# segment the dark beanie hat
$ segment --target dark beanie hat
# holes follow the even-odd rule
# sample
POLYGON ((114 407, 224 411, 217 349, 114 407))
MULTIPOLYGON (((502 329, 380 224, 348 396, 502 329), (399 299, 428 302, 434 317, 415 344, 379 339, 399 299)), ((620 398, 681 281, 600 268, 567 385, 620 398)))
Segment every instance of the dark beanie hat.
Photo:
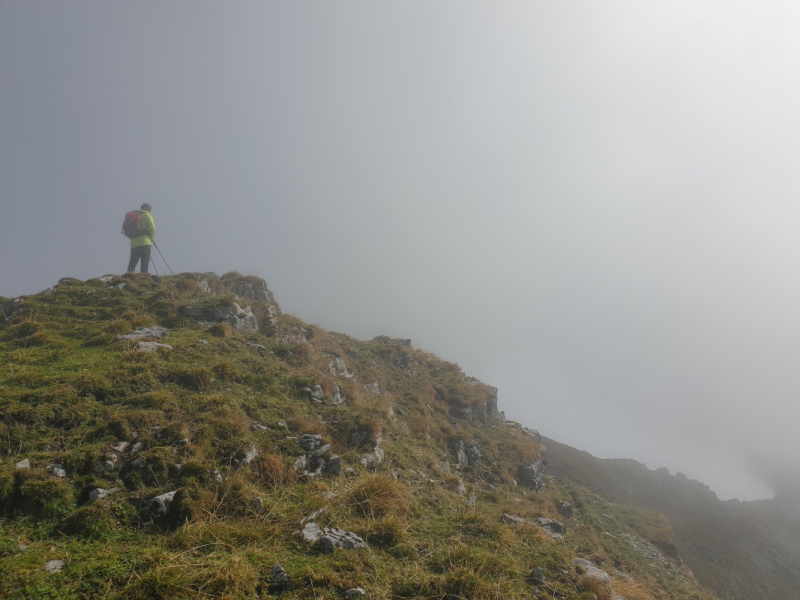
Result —
POLYGON ((151 205, 147 203, 143 203, 141 206, 141 210, 144 210, 150 212, 152 209, 151 205))

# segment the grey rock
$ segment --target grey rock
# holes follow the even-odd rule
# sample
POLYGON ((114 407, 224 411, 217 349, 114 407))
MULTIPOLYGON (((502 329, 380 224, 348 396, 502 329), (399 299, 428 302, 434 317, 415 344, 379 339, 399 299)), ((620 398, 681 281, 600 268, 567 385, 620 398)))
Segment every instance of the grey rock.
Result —
POLYGON ((354 533, 345 531, 337 528, 324 528, 324 534, 315 545, 318 548, 325 554, 329 554, 333 553, 334 549, 339 548, 350 550, 361 548, 365 548, 367 545, 365 541, 354 533))
POLYGON ((269 592, 278 593, 291 589, 291 581, 288 575, 282 566, 277 564, 272 567, 272 580, 269 586, 269 592))
POLYGON ((317 449, 311 454, 311 458, 317 458, 321 457, 332 448, 331 444, 325 444, 317 449))
POLYGON ((51 560, 46 563, 44 568, 46 572, 50 574, 54 574, 62 571, 65 565, 64 561, 58 560, 51 560))
POLYGON ((565 532, 565 528, 563 524, 555 520, 542 517, 537 518, 537 522, 541 527, 545 528, 549 528, 556 533, 562 534, 565 532))
POLYGON ((235 294, 242 297, 265 301, 265 302, 274 303, 274 298, 271 292, 268 288, 266 282, 262 281, 254 283, 246 280, 240 280, 235 283, 233 289, 235 294))
POLYGON ((201 339, 202 340, 197 340, 196 344, 201 344, 205 345, 209 343, 208 341, 201 339))
POLYGON ((54 288, 50 287, 51 288, 47 288, 39 293, 41 295, 50 295, 54 293, 54 288))
POLYGON ((315 522, 311 521, 306 523, 302 531, 301 530, 301 535, 306 542, 314 544, 324 535, 323 531, 315 522))
POLYGON ((109 275, 106 275, 98 278, 102 282, 106 283, 113 280, 113 276, 109 275))
POLYGON ((258 455, 259 457, 259 452, 255 444, 253 444, 248 452, 245 454, 244 463, 247 464, 251 463, 258 455))
POLYGON ((327 463, 327 467, 329 472, 334 475, 339 475, 342 471, 341 462, 341 458, 337 455, 333 455, 328 458, 327 463))
POLYGON ((160 327, 145 327, 143 328, 138 328, 128 334, 116 336, 118 341, 124 341, 128 340, 133 341, 141 340, 149 338, 155 338, 159 339, 165 337, 169 337, 169 332, 166 328, 160 327))
POLYGON ((313 434, 305 434, 296 440, 297 445, 301 446, 305 450, 308 452, 311 452, 317 449, 321 444, 321 436, 313 434))
POLYGON ((250 347, 254 348, 258 350, 268 351, 268 348, 260 344, 255 343, 251 341, 248 341, 247 346, 250 347))
POLYGON ((16 463, 16 469, 20 470, 31 469, 30 460, 26 458, 16 463))
POLYGON ((132 453, 141 451, 144 447, 144 442, 142 441, 136 441, 131 448, 132 453))
POLYGON ((365 385, 363 387, 369 391, 374 395, 376 396, 380 395, 380 388, 378 383, 377 382, 373 382, 365 385))
POLYGON ((121 282, 116 285, 108 286, 108 289, 119 289, 119 290, 123 289, 126 285, 126 283, 125 282, 121 282))
POLYGON ((228 322, 236 333, 251 334, 258 332, 258 325, 257 320, 250 307, 244 309, 235 302, 232 307, 218 307, 214 312, 214 316, 223 322, 228 322))
POLYGON ((66 472, 62 464, 51 464, 46 467, 47 472, 52 476, 59 478, 66 478, 66 472))
POLYGON ((362 454, 361 456, 360 463, 368 470, 373 470, 382 463, 385 457, 384 451, 380 448, 376 446, 370 453, 362 454))
POLYGON ((308 458, 304 455, 298 458, 293 465, 293 470, 303 472, 307 470, 309 463, 308 458))
POLYGON ((572 505, 568 502, 565 501, 558 503, 557 508, 558 512, 565 518, 568 519, 572 516, 574 511, 572 505))
POLYGON ((212 477, 216 483, 220 484, 224 482, 224 476, 216 469, 211 472, 212 477))
POLYGON ((155 517, 165 516, 168 512, 177 490, 157 496, 151 499, 147 504, 151 514, 155 517))
POLYGON ((480 449, 478 442, 474 441, 470 441, 466 446, 466 455, 469 460, 469 464, 474 464, 481 458, 481 454, 480 449))
POLYGON ((177 441, 176 444, 182 446, 187 446, 189 443, 189 439, 187 438, 182 438, 177 441))
POLYGON ((465 496, 467 491, 462 478, 459 478, 458 484, 456 488, 456 491, 459 496, 465 496))
POLYGON ((70 277, 60 278, 57 285, 71 285, 75 283, 82 283, 81 281, 70 277))
POLYGON ((204 280, 198 281, 197 284, 198 286, 201 290, 202 291, 207 294, 211 293, 210 287, 207 280, 205 278, 204 280))
POLYGON ((256 423, 251 423, 250 428, 250 430, 254 432, 259 431, 266 431, 270 430, 270 428, 266 426, 256 423))
POLYGON ((345 400, 341 393, 341 391, 338 386, 334 384, 334 393, 331 399, 331 403, 334 405, 338 405, 344 403, 345 400))
POLYGON ((182 464, 180 463, 176 463, 170 467, 170 471, 172 475, 178 475, 182 469, 182 464))
POLYGON ((185 317, 198 318, 202 318, 206 316, 206 311, 204 307, 196 306, 187 306, 182 308, 182 312, 185 317))
POLYGON ((139 351, 152 353, 157 351, 161 348, 168 350, 173 350, 173 347, 169 345, 156 342, 148 341, 139 341, 136 346, 135 349, 139 351))
POLYGON ((125 441, 121 441, 111 448, 114 450, 120 453, 124 452, 128 447, 129 443, 125 441))
POLYGON ((264 505, 263 501, 261 497, 256 497, 251 503, 251 507, 252 507, 254 511, 259 513, 263 511, 264 507, 264 505))
POLYGON ((146 463, 142 458, 138 458, 133 461, 130 464, 131 467, 137 469, 141 469, 145 467, 146 463))
POLYGON ((525 519, 517 516, 510 515, 504 512, 501 517, 504 522, 510 525, 521 525, 525 523, 525 519))
POLYGON ((354 376, 348 369, 343 359, 338 356, 329 362, 329 369, 331 373, 334 377, 341 376, 347 378, 351 378, 354 376))
POLYGON ((544 585, 544 573, 542 568, 537 566, 533 570, 529 577, 530 583, 534 585, 544 585))
POLYGON ((97 488, 90 492, 89 497, 90 502, 96 502, 105 498, 111 495, 120 491, 120 488, 114 488, 107 489, 97 488))
POLYGON ((469 459, 465 450, 465 443, 461 440, 456 440, 451 443, 451 447, 454 451, 457 463, 463 466, 469 466, 469 459))
POLYGON ((362 588, 359 587, 355 588, 351 588, 342 593, 344 597, 351 598, 366 596, 366 591, 362 588))
POLYGON ((572 563, 577 573, 582 575, 587 578, 596 580, 611 585, 611 580, 609 575, 604 571, 595 566, 593 563, 585 559, 575 558, 572 563))
POLYGON ((544 482, 544 478, 546 471, 546 461, 543 455, 539 455, 541 456, 533 463, 521 469, 519 473, 518 480, 519 484, 529 488, 535 491, 539 491, 543 490, 545 486, 544 482))

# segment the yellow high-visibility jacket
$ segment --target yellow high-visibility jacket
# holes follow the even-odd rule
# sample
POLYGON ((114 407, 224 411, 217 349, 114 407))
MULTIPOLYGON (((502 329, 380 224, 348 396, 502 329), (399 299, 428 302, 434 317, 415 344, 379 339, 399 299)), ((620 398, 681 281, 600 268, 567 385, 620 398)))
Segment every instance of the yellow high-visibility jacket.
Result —
POLYGON ((142 210, 138 210, 141 216, 141 230, 146 233, 131 239, 130 246, 132 248, 147 245, 151 245, 151 240, 154 240, 156 233, 156 228, 152 217, 148 211, 142 210))

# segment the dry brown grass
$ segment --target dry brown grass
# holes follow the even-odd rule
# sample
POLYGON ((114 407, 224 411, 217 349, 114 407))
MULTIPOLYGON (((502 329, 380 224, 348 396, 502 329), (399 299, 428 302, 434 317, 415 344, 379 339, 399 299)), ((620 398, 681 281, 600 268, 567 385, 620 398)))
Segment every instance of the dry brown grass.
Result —
POLYGON ((375 517, 384 516, 405 517, 409 507, 409 493, 406 486, 387 475, 380 473, 364 476, 356 482, 347 495, 346 503, 358 514, 375 517))
POLYGON ((316 434, 321 435, 327 432, 327 428, 322 422, 304 418, 291 418, 287 423, 292 432, 300 434, 316 434))
POLYGON ((251 469, 255 479, 260 484, 270 488, 277 488, 292 483, 297 477, 297 472, 289 467, 283 458, 275 455, 266 454, 258 457, 252 464, 251 469))
POLYGON ((219 337, 225 338, 233 336, 233 329, 229 323, 218 323, 213 325, 208 329, 208 333, 214 336, 219 337))

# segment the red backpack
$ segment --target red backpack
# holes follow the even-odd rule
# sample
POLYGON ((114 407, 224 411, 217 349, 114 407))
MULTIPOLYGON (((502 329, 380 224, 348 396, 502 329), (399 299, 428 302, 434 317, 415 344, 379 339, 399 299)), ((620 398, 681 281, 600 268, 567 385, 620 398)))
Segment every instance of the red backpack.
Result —
POLYGON ((131 239, 143 235, 141 223, 141 213, 138 211, 129 211, 125 216, 122 229, 122 233, 127 237, 131 239))

